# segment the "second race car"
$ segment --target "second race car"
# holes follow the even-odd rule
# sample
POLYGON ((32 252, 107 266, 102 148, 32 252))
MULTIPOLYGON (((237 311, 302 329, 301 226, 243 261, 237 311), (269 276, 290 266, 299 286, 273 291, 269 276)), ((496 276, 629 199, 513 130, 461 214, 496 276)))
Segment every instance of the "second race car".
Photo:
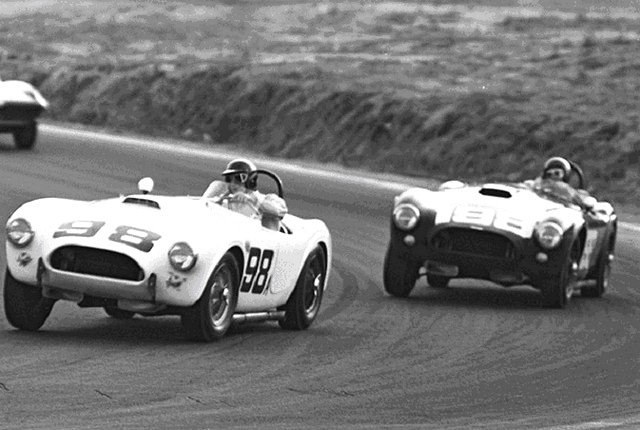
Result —
MULTIPOLYGON (((401 297, 409 296, 419 276, 426 276, 428 284, 433 287, 446 287, 453 278, 471 278, 489 280, 503 286, 528 285, 540 290, 545 306, 563 308, 576 291, 587 297, 600 297, 608 285, 617 234, 617 218, 612 204, 587 196, 581 205, 554 195, 545 189, 536 187, 531 183, 490 183, 471 186, 458 181, 444 183, 437 191, 420 188, 411 188, 396 197, 391 219, 391 233, 384 264, 384 288, 390 295, 401 297)), ((572 162, 581 189, 585 186, 581 169, 572 162)))

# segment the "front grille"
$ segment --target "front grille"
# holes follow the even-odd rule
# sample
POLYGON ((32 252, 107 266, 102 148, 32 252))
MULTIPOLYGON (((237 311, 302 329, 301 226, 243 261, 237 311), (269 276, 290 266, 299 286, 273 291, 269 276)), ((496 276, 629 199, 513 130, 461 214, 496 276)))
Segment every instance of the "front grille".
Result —
POLYGON ((507 259, 511 260, 515 259, 515 250, 511 241, 505 237, 496 233, 477 230, 461 228, 449 228, 440 231, 431 239, 431 247, 442 251, 453 252, 507 259))
POLYGON ((54 251, 51 257, 51 264, 54 269, 70 272, 97 276, 132 281, 140 281, 144 279, 144 272, 134 260, 126 255, 111 251, 86 247, 76 246, 65 246, 54 251))

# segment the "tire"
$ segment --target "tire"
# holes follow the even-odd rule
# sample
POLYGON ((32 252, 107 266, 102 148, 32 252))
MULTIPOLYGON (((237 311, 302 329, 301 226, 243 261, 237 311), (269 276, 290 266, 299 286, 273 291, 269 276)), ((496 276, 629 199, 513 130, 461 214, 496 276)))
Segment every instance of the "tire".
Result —
POLYGON ((305 262, 294 289, 284 307, 285 313, 284 319, 280 320, 279 324, 283 329, 290 330, 304 330, 308 328, 318 315, 323 296, 327 270, 326 257, 323 250, 318 246, 310 253, 305 262))
POLYGON ((15 145, 18 149, 25 150, 32 149, 35 144, 37 136, 37 125, 34 121, 27 126, 21 129, 17 130, 13 132, 13 136, 15 145))
POLYGON ((418 275, 419 265, 405 259, 399 257, 389 248, 385 256, 383 280, 385 291, 393 296, 403 298, 408 297, 415 285, 418 275))
POLYGON ((132 319, 135 315, 135 312, 128 311, 124 310, 114 307, 104 307, 106 314, 113 318, 117 319, 122 320, 132 319))
POLYGON ((4 306, 6 318, 11 325, 21 330, 30 331, 36 331, 40 329, 50 314, 55 303, 54 299, 47 298, 43 297, 40 288, 23 283, 15 279, 7 269, 5 274, 4 291, 4 306))
POLYGON ((199 300, 182 314, 181 321, 183 329, 187 338, 194 341, 209 342, 221 339, 226 333, 231 325, 238 301, 240 273, 238 263, 232 253, 226 253, 217 265, 209 279, 199 300))
POLYGON ((576 276, 573 269, 579 264, 580 254, 580 244, 577 238, 572 245, 568 256, 558 277, 549 280, 542 285, 543 303, 544 307, 561 309, 566 307, 570 301, 571 297, 576 281, 576 276))
POLYGON ((428 274, 427 275, 427 281, 430 286, 434 288, 445 288, 448 286, 449 280, 450 278, 443 276, 428 274))
POLYGON ((613 253, 613 248, 611 240, 609 238, 609 243, 603 248, 599 257, 596 276, 596 285, 584 287, 581 290, 581 296, 588 298, 600 298, 605 292, 608 287, 611 270, 611 259, 610 257, 613 253))

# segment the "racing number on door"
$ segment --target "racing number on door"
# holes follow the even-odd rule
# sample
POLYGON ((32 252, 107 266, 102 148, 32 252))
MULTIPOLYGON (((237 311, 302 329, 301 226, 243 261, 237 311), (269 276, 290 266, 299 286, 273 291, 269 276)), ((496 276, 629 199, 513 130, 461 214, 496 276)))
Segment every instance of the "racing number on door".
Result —
POLYGON ((249 252, 248 259, 240 291, 245 292, 251 291, 251 293, 260 294, 264 291, 267 285, 268 277, 271 267, 274 255, 274 251, 268 249, 262 250, 259 248, 251 248, 249 252))

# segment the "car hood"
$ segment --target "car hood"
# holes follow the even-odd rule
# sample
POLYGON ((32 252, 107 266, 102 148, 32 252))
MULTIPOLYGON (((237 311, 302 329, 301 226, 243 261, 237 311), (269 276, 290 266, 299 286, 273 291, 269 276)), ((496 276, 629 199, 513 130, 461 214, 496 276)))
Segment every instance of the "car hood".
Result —
MULTIPOLYGON (((67 230, 84 229, 92 223, 101 224, 100 231, 95 235, 95 239, 99 240, 120 229, 129 228, 162 236, 161 242, 183 240, 188 240, 197 243, 204 241, 212 234, 221 239, 231 237, 234 231, 245 231, 256 226, 255 220, 225 209, 204 199, 199 198, 164 196, 132 195, 106 200, 86 201, 52 198, 40 199, 24 204, 11 218, 24 217, 33 225, 35 231, 49 231, 55 237, 64 237, 67 230), (230 229, 230 224, 236 228, 230 229)), ((82 237, 76 233, 74 237, 82 237)))
POLYGON ((542 197, 523 185, 485 184, 477 186, 466 186, 458 188, 439 191, 432 191, 420 188, 413 188, 398 196, 396 203, 407 202, 413 203, 423 212, 431 211, 436 212, 435 223, 440 224, 452 222, 471 225, 479 227, 491 227, 512 232, 523 237, 530 237, 535 226, 539 222, 546 220, 553 220, 559 223, 565 230, 576 223, 581 222, 582 214, 580 210, 568 207, 558 202, 542 197))

